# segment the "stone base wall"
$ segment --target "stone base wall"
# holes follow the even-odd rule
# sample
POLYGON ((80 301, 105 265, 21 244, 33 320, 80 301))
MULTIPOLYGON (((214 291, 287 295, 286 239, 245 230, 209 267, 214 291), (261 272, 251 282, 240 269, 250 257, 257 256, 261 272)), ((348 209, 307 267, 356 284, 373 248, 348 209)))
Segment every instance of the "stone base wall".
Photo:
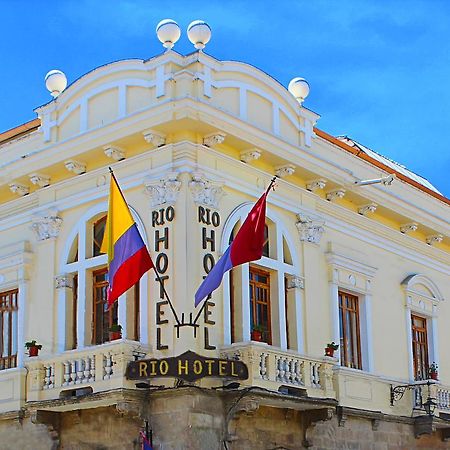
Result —
MULTIPOLYGON (((442 442, 440 430, 416 439, 410 419, 396 421, 371 419, 352 415, 339 425, 338 415, 329 407, 306 411, 296 410, 286 406, 285 400, 280 398, 279 405, 261 406, 264 400, 253 394, 251 398, 240 398, 240 392, 207 391, 193 388, 184 388, 152 393, 146 398, 123 401, 113 406, 67 411, 48 415, 44 413, 37 417, 27 410, 23 419, 11 418, 0 420, 0 450, 58 450, 139 450, 139 432, 146 416, 153 431, 154 450, 289 450, 309 448, 313 450, 421 450, 450 448, 449 443, 442 442), (45 419, 47 423, 35 423, 45 419), (321 418, 323 412, 330 413, 321 418)), ((309 407, 305 404, 296 407, 309 407)))

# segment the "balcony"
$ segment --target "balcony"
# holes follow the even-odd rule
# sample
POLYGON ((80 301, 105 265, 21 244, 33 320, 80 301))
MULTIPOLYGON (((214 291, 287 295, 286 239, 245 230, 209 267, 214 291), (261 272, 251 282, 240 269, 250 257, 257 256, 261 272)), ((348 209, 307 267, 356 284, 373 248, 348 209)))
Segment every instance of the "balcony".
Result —
POLYGON ((274 391, 278 391, 281 386, 291 387, 305 390, 306 397, 336 399, 336 393, 333 386, 333 367, 336 363, 334 359, 325 357, 318 359, 308 357, 292 351, 283 351, 267 344, 254 342, 250 343, 239 343, 221 348, 221 357, 242 360, 249 368, 249 378, 240 384, 247 386, 256 386, 274 391))
POLYGON ((128 362, 135 360, 135 356, 143 356, 148 351, 135 341, 118 340, 100 345, 86 348, 82 350, 72 350, 47 358, 34 357, 26 359, 25 364, 28 370, 26 402, 43 402, 51 400, 73 398, 89 393, 96 393, 109 391, 122 388, 134 388, 134 383, 126 380, 124 374, 128 362))

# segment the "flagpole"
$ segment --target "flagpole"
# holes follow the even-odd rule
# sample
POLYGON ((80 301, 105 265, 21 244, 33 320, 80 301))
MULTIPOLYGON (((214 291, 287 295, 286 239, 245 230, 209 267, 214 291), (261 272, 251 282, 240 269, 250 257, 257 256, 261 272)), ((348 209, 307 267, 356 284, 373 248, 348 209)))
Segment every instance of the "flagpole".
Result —
MULTIPOLYGON (((170 298, 166 290, 161 278, 159 274, 156 266, 154 266, 156 276, 159 283, 161 287, 165 297, 167 300, 169 304, 169 306, 173 314, 178 325, 180 324, 180 322, 172 303, 170 298)), ((113 171, 111 167, 108 167, 111 175, 112 176, 121 195, 125 203, 127 204, 126 200, 118 182, 113 171)))
MULTIPOLYGON (((194 326, 196 324, 201 314, 205 308, 206 304, 208 300, 208 297, 211 298, 211 296, 208 296, 203 302, 203 304, 196 316, 193 322, 194 326)), ((266 196, 274 186, 275 183, 278 177, 276 174, 271 180, 267 189, 266 190, 266 196)))

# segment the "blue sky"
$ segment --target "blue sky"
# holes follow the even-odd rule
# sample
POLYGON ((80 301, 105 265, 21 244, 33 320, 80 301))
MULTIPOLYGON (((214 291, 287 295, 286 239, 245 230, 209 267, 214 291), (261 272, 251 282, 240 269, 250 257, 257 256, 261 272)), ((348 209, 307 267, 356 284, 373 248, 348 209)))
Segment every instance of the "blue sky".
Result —
POLYGON ((428 179, 446 196, 450 197, 450 0, 370 0, 225 1, 194 2, 180 1, 116 1, 84 0, 41 1, 0 0, 2 23, 0 30, 0 50, 2 71, 0 75, 0 132, 36 117, 33 109, 49 100, 43 79, 48 70, 56 68, 63 70, 71 82, 98 66, 112 61, 134 57, 146 59, 160 53, 162 48, 155 34, 155 26, 162 18, 174 18, 182 28, 183 34, 175 49, 183 55, 194 50, 185 33, 187 25, 194 19, 204 19, 212 26, 213 36, 205 51, 219 59, 244 61, 260 68, 287 86, 292 77, 304 76, 311 84, 311 93, 304 105, 323 116, 317 124, 320 128, 334 135, 345 134, 367 146, 399 162, 428 179))

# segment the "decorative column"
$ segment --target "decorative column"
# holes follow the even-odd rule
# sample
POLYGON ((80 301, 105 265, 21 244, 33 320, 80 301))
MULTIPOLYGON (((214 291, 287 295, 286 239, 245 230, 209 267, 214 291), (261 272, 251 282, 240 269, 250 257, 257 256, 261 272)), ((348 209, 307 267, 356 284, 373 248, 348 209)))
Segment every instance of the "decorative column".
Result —
POLYGON ((68 318, 67 303, 73 294, 73 274, 62 274, 55 277, 55 287, 57 291, 58 299, 57 329, 57 338, 56 349, 57 353, 61 353, 67 349, 67 324, 68 318))
POLYGON ((409 378, 412 382, 414 379, 414 363, 412 345, 413 340, 412 331, 411 310, 412 302, 412 298, 409 296, 407 296, 406 301, 406 307, 405 311, 406 315, 407 339, 407 348, 409 364, 408 367, 409 374, 409 378))
MULTIPOLYGON (((339 288, 338 284, 339 278, 339 274, 338 269, 334 268, 330 268, 331 271, 329 284, 330 300, 331 321, 332 329, 332 338, 331 340, 340 345, 340 336, 339 313, 339 299, 338 294, 339 288)), ((335 355, 336 358, 338 358, 338 362, 340 365, 340 349, 335 355)))
POLYGON ((295 315, 296 319, 295 326, 295 336, 296 340, 295 344, 295 349, 300 353, 304 353, 304 344, 303 331, 304 324, 303 315, 304 293, 304 278, 294 275, 288 277, 287 287, 288 291, 292 291, 294 295, 295 315))

